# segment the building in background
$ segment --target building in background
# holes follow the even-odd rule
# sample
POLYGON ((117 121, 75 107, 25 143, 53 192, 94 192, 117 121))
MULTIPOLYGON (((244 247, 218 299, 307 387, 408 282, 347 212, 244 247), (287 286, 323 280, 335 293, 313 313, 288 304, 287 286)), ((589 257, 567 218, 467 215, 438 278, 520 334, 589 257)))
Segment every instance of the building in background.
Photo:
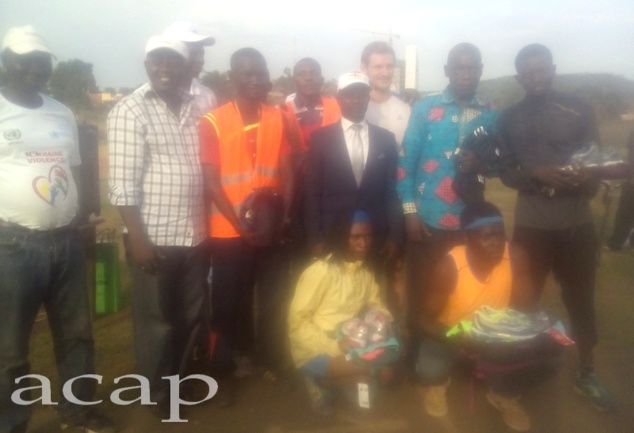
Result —
POLYGON ((405 60, 404 89, 417 89, 417 47, 414 45, 410 44, 405 46, 405 60))

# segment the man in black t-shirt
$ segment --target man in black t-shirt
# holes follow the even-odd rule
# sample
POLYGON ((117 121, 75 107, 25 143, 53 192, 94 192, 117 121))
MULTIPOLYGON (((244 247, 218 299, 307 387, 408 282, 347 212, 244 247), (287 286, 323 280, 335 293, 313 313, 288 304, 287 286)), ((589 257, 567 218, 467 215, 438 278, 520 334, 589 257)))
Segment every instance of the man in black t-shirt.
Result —
POLYGON ((513 241, 527 253, 528 264, 520 277, 533 292, 532 301, 536 302, 544 286, 547 275, 552 270, 561 287, 562 298, 569 315, 572 334, 578 348, 580 367, 575 384, 575 389, 589 398, 596 407, 603 410, 614 408, 613 398, 600 383, 593 370, 593 349, 597 342, 594 303, 594 294, 597 241, 589 201, 600 180, 608 176, 601 167, 580 167, 572 164, 572 155, 586 145, 600 141, 591 106, 573 96, 554 91, 552 85, 556 70, 550 51, 544 45, 534 44, 522 48, 516 58, 517 80, 526 90, 525 99, 504 111, 499 120, 501 171, 500 176, 505 185, 518 190, 513 241))

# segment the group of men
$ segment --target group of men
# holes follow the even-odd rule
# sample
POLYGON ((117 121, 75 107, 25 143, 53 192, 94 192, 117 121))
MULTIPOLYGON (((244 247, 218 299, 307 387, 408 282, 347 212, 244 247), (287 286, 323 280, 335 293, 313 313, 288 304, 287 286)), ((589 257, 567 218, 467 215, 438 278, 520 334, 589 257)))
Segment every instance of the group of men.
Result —
MULTIPOLYGON (((448 253, 464 242, 463 199, 452 186, 457 174, 499 175, 506 185, 519 191, 513 243, 520 247, 516 267, 518 307, 533 309, 551 269, 559 282, 581 363, 575 387, 601 409, 612 408, 613 400, 594 375, 592 353, 597 340, 593 300, 596 241, 589 207, 590 185, 604 174, 592 169, 564 170, 571 156, 583 143, 599 140, 590 107, 575 98, 552 90, 555 67, 549 49, 537 43, 523 48, 516 57, 517 80, 526 90, 526 98, 500 115, 475 95, 483 66, 479 48, 465 42, 450 49, 445 71, 449 84, 441 94, 427 96, 411 109, 390 91, 396 56, 388 43, 373 42, 362 52, 360 70, 341 75, 336 98, 321 96, 323 77, 317 60, 302 58, 292 70, 297 90, 281 107, 265 104, 271 84, 265 56, 253 48, 242 48, 231 55, 230 74, 236 98, 218 107, 213 93, 198 82, 205 48, 216 42, 187 22, 178 22, 147 42, 144 61, 149 81, 115 105, 108 116, 107 131, 110 156, 110 202, 117 207, 127 230, 126 247, 131 260, 135 358, 138 372, 149 379, 154 411, 163 418, 169 409, 170 397, 164 376, 185 373, 195 347, 204 345, 203 352, 241 377, 250 374, 254 363, 276 374, 286 363, 286 306, 290 300, 289 251, 317 258, 329 252, 328 235, 339 213, 360 209, 369 215, 375 241, 371 258, 376 276, 393 287, 402 266, 389 266, 405 258, 409 285, 393 315, 407 323, 414 347, 430 328, 420 325, 422 316, 429 320, 427 301, 448 253), (459 148, 477 130, 499 138, 498 173, 491 173, 474 150, 459 148), (292 226, 299 226, 292 243, 281 241, 292 226)), ((42 92, 52 71, 52 52, 32 27, 12 28, 3 41, 2 60, 9 81, 0 91, 0 185, 4 185, 0 213, 0 313, 0 432, 25 432, 30 412, 9 400, 17 378, 28 373, 28 339, 37 312, 42 304, 48 311, 61 381, 93 371, 93 346, 81 251, 76 228, 85 218, 77 201, 75 168, 80 164, 74 115, 42 92)), ((97 432, 115 431, 111 421, 97 411, 65 401, 59 406, 62 423, 97 432)), ((430 409, 446 389, 445 376, 440 383, 423 384, 428 413, 442 416, 443 410, 430 409)), ((78 394, 88 401, 95 390, 91 381, 77 381, 78 394)), ((485 214, 477 218, 498 224, 502 217, 485 214)), ((491 402, 503 412, 508 400, 491 402)), ((499 241, 499 232, 486 235, 499 241)))

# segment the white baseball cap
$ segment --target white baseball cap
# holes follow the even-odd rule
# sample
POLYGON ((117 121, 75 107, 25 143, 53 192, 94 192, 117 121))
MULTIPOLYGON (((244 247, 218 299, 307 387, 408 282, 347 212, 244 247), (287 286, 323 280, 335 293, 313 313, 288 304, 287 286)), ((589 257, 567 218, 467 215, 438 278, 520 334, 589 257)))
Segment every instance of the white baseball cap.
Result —
POLYGON ((185 21, 175 21, 164 31, 163 35, 169 38, 181 41, 187 43, 200 43, 205 46, 209 46, 214 45, 216 39, 211 36, 201 34, 195 26, 191 22, 185 21))
POLYGON ((189 56, 189 51, 187 47, 183 42, 176 40, 166 38, 164 35, 158 35, 150 38, 147 43, 145 49, 146 55, 155 50, 164 48, 169 49, 175 52, 180 55, 185 59, 188 60, 189 56))
POLYGON ((339 91, 353 84, 363 84, 370 88, 368 76, 358 71, 351 71, 353 72, 346 73, 340 76, 338 80, 338 84, 337 91, 339 91))
POLYGON ((20 55, 26 54, 37 51, 44 52, 50 54, 54 57, 52 52, 43 37, 37 33, 33 26, 27 25, 29 26, 15 27, 9 29, 3 40, 2 47, 2 51, 9 49, 13 52, 20 55))

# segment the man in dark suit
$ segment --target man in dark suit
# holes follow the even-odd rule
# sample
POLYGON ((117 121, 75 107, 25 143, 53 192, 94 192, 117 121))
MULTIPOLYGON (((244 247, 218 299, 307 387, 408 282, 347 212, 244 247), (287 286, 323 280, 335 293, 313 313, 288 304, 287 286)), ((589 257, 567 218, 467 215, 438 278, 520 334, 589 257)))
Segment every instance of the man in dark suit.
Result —
POLYGON ((350 72, 339 77, 337 98, 343 118, 338 122, 318 129, 312 134, 309 144, 306 173, 305 218, 309 245, 313 256, 319 256, 325 251, 326 237, 335 218, 344 210, 357 209, 366 211, 372 219, 377 252, 382 252, 385 259, 392 259, 402 238, 403 217, 396 188, 397 147, 394 134, 382 128, 368 123, 365 118, 370 96, 370 89, 367 76, 359 72, 350 72))

